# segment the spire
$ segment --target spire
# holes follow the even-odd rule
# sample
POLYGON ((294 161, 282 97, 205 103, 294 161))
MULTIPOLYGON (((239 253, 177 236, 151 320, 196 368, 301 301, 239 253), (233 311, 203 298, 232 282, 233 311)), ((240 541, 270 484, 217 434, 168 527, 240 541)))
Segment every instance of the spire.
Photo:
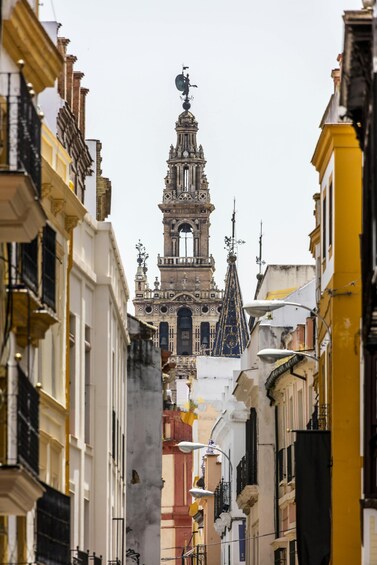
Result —
POLYGON ((235 249, 236 245, 244 243, 242 240, 236 240, 235 235, 235 201, 232 217, 232 236, 225 238, 226 249, 228 249, 228 267, 225 282, 225 287, 223 303, 212 352, 212 356, 223 357, 240 357, 247 344, 248 336, 248 332, 245 314, 243 309, 243 305, 236 264, 236 254, 235 249))

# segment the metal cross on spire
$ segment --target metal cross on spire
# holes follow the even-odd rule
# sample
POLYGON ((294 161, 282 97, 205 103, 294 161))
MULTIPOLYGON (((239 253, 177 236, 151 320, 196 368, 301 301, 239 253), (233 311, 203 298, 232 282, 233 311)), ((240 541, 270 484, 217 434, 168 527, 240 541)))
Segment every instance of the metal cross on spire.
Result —
POLYGON ((228 261, 231 260, 235 261, 236 257, 236 247, 245 243, 245 240, 236 240, 235 231, 236 218, 235 201, 234 197, 234 205, 233 212, 231 220, 232 224, 232 237, 227 236, 226 235, 224 239, 225 243, 225 248, 228 252, 228 261))
POLYGON ((258 280, 259 279, 262 277, 261 272, 262 271, 262 267, 265 263, 265 262, 262 258, 262 240, 263 236, 262 227, 263 225, 261 220, 260 224, 260 228, 259 245, 259 256, 256 257, 256 262, 259 267, 259 272, 257 276, 258 280))

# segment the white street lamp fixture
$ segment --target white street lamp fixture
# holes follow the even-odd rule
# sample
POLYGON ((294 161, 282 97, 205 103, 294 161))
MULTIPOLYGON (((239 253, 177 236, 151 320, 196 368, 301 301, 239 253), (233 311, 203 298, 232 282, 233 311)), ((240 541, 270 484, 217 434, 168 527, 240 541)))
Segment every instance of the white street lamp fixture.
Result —
POLYGON ((319 360, 315 355, 309 354, 305 352, 285 349, 276 349, 268 348, 262 350, 257 353, 257 355, 261 360, 265 362, 272 363, 278 360, 295 355, 299 355, 313 359, 317 361, 319 360))
POLYGON ((214 492, 213 491, 197 488, 193 488, 189 490, 190 494, 195 498, 204 498, 214 496, 214 492))
POLYGON ((189 453, 195 450, 197 450, 203 448, 212 448, 213 446, 207 444, 190 442, 191 441, 182 441, 177 444, 177 447, 184 453, 189 453))
POLYGON ((243 306, 244 310, 251 316, 259 317, 263 316, 267 313, 286 306, 291 306, 304 309, 310 312, 314 316, 321 320, 324 325, 325 326, 330 338, 331 343, 331 331, 329 326, 323 317, 315 310, 305 305, 298 303, 282 300, 255 300, 243 306))
POLYGON ((176 446, 184 453, 189 453, 195 450, 201 449, 202 448, 206 448, 210 450, 214 449, 218 451, 224 455, 228 461, 229 465, 230 473, 232 473, 233 469, 232 464, 229 457, 225 452, 215 445, 211 444, 207 444, 185 441, 180 441, 176 446))

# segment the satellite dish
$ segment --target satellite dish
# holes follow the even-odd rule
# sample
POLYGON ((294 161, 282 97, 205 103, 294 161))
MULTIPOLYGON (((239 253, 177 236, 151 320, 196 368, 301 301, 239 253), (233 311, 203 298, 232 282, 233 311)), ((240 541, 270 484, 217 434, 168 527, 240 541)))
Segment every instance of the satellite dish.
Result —
POLYGON ((176 88, 180 91, 184 91, 186 86, 186 79, 184 75, 182 74, 180 74, 176 76, 175 81, 176 88))

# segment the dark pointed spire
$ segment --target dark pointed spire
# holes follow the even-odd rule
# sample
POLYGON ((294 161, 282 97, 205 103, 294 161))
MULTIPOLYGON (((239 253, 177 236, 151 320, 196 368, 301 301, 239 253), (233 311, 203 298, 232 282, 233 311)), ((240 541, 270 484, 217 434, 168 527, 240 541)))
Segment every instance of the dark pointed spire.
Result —
POLYGON ((223 303, 213 348, 212 352, 212 356, 223 357, 240 357, 247 344, 248 336, 248 330, 243 305, 236 264, 235 244, 245 243, 235 240, 235 207, 232 217, 232 237, 225 238, 226 247, 228 250, 228 266, 225 283, 225 287, 223 303))

